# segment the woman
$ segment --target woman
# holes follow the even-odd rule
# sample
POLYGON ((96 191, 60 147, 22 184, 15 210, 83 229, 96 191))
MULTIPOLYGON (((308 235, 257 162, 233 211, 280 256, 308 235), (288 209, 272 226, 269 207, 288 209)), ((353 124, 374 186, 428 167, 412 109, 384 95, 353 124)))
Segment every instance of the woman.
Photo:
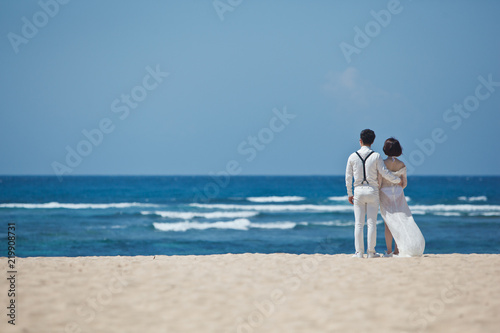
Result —
POLYGON ((404 163, 397 158, 402 154, 402 149, 399 141, 394 138, 390 138, 385 141, 383 149, 384 153, 388 156, 384 161, 387 168, 395 174, 402 178, 402 186, 393 184, 379 176, 380 192, 380 211, 385 223, 385 234, 387 249, 386 256, 391 256, 399 253, 399 257, 421 256, 425 248, 425 240, 420 230, 414 220, 405 198, 403 190, 407 184, 406 168, 404 163), (392 238, 393 236, 396 244, 395 248, 395 252, 392 252, 392 238))

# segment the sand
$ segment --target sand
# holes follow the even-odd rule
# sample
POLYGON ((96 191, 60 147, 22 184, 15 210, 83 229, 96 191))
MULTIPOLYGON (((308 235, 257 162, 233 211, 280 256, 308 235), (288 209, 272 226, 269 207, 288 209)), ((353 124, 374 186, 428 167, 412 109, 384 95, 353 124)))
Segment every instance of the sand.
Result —
MULTIPOLYGON (((2 311, 0 332, 255 332, 500 332, 500 255, 470 254, 426 255, 420 258, 354 259, 349 255, 229 254, 205 256, 166 256, 49 258, 45 257, 18 258, 16 282, 16 326, 7 323, 8 282, 5 278, 0 285, 0 302, 2 311)), ((7 258, 1 258, 1 266, 7 277, 7 258)))

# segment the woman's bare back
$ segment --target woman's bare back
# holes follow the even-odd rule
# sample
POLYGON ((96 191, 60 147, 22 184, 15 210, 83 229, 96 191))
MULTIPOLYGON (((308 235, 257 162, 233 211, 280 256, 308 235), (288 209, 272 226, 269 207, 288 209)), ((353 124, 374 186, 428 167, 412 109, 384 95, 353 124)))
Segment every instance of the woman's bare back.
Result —
POLYGON ((388 158, 384 160, 384 163, 389 170, 393 172, 396 172, 405 167, 405 164, 401 161, 399 159, 395 158, 388 157, 388 158))
MULTIPOLYGON (((405 164, 403 162, 396 158, 389 157, 383 161, 388 170, 395 173, 405 168, 405 164)), ((379 181, 380 187, 394 186, 395 185, 387 181, 381 177, 379 177, 379 181)), ((401 185, 403 189, 407 186, 407 181, 406 172, 402 170, 401 178, 403 183, 401 185)))

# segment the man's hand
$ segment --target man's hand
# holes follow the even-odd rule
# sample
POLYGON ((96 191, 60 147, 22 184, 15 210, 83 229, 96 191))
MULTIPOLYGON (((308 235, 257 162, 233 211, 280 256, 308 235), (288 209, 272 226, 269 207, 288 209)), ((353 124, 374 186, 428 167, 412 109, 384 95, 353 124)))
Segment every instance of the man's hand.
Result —
POLYGON ((355 203, 353 202, 354 196, 349 196, 348 199, 349 203, 353 205, 355 203))

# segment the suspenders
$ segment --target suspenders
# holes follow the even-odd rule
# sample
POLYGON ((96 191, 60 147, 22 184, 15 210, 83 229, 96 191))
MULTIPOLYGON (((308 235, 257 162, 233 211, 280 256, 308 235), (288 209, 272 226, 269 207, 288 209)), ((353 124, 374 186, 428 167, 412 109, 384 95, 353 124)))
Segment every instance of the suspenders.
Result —
POLYGON ((366 170, 365 165, 366 161, 370 156, 370 155, 374 153, 374 151, 371 151, 366 157, 364 160, 358 152, 356 152, 356 153, 361 160, 363 165, 363 174, 364 178, 361 184, 363 185, 365 181, 369 186, 369 182, 367 181, 366 174, 366 170))

